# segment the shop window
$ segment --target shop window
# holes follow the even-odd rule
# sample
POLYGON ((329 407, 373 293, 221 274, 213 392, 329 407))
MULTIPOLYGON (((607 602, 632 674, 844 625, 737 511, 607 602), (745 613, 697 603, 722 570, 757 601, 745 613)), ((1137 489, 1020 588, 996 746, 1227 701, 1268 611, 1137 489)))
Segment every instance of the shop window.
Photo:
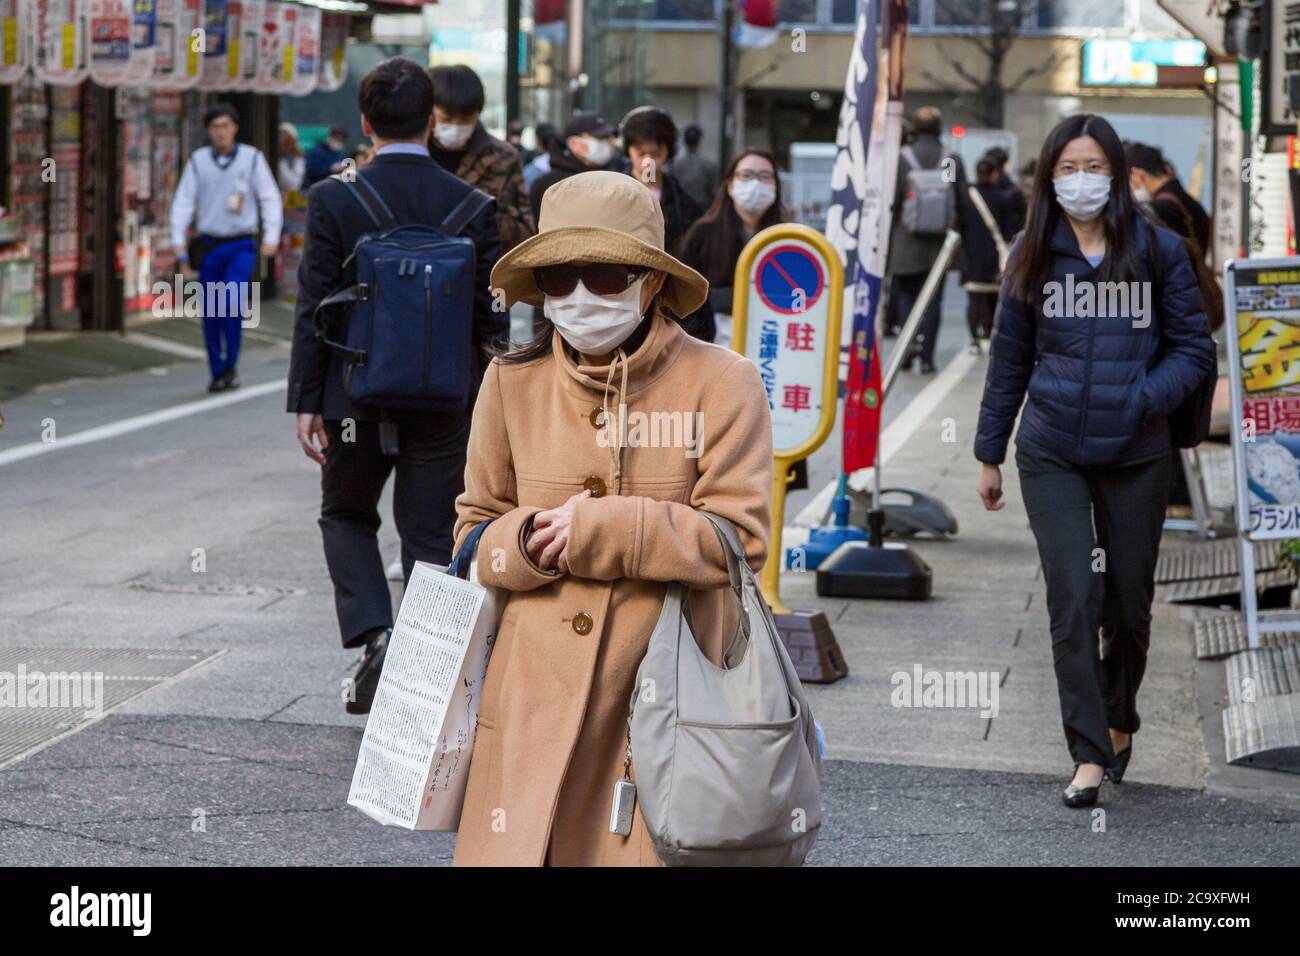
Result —
POLYGON ((1125 0, 1038 0, 1034 25, 1043 29, 1086 27, 1125 27, 1125 0))
POLYGON ((654 0, 654 19, 666 21, 695 21, 716 22, 717 18, 714 0, 654 0))

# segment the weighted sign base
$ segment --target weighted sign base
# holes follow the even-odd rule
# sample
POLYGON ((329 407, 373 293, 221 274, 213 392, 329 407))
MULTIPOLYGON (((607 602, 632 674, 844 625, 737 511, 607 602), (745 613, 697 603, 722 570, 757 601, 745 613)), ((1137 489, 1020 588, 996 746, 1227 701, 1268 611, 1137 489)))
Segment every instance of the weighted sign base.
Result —
POLYGON ((915 552, 903 545, 890 543, 882 547, 873 547, 864 542, 846 542, 820 565, 816 573, 816 591, 820 597, 839 597, 914 600, 926 600, 931 596, 932 573, 930 567, 915 552))
POLYGON ((791 614, 774 614, 777 630, 801 681, 811 683, 831 683, 848 675, 848 669, 825 613, 821 611, 793 610, 791 614))

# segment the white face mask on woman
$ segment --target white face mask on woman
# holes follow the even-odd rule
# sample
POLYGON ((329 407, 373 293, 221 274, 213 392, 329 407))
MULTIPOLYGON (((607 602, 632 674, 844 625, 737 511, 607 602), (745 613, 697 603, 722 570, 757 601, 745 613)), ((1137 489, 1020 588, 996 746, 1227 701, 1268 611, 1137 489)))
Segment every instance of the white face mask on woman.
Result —
POLYGON ((641 291, 645 278, 644 274, 631 284, 624 292, 609 296, 598 295, 589 291, 580 280, 567 296, 545 296, 543 315, 556 326, 564 340, 579 352, 589 355, 599 355, 609 352, 627 339, 642 320, 641 305, 641 291))
POLYGON ((1058 203, 1067 214, 1078 221, 1086 222, 1095 218, 1107 204, 1110 192, 1111 176, 1079 171, 1072 174, 1054 178, 1053 183, 1058 203))
POLYGON ((770 184, 755 180, 735 180, 731 188, 731 196, 737 208, 741 211, 755 216, 760 215, 774 204, 776 196, 776 188, 774 184, 770 184))
POLYGON ((466 145, 474 132, 475 124, 436 123, 434 131, 435 140, 442 148, 451 151, 458 151, 466 145))
POLYGON ((586 147, 585 161, 597 167, 602 167, 609 163, 613 155, 613 148, 609 140, 588 136, 583 137, 586 147))

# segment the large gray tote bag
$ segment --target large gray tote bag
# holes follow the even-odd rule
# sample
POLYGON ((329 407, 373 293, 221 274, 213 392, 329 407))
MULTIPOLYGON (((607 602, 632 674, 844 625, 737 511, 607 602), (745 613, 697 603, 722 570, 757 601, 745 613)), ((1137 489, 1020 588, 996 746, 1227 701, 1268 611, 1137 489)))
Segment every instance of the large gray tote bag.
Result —
POLYGON ((638 672, 629 718, 631 758, 636 768, 636 796, 660 861, 669 866, 799 866, 812 848, 821 824, 819 776, 820 760, 813 719, 798 678, 744 555, 732 524, 706 511, 722 542, 733 589, 740 606, 739 628, 726 653, 727 669, 719 669, 701 651, 693 635, 683 585, 670 583, 663 609, 638 672))

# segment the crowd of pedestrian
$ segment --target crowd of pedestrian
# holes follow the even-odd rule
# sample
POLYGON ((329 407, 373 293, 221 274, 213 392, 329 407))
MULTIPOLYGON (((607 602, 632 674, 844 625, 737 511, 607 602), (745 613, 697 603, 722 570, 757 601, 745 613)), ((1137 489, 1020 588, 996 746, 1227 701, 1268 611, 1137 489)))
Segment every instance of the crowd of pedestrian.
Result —
MULTIPOLYGON (((668 110, 646 104, 614 122, 579 110, 558 129, 539 123, 531 150, 518 123, 500 141, 483 127, 484 85, 469 66, 423 67, 399 56, 377 65, 359 85, 359 120, 370 154, 349 154, 343 126, 305 152, 291 124, 281 126, 276 174, 259 151, 235 143, 239 114, 223 103, 205 117, 211 143, 187 162, 172 215, 173 244, 204 282, 251 279, 260 219, 263 255, 273 255, 281 222, 280 193, 307 192, 306 244, 299 275, 287 404, 304 454, 321 467, 320 525, 343 647, 360 652, 347 710, 368 712, 385 658, 394 615, 378 541, 380 498, 390 477, 404 580, 418 560, 443 565, 481 523, 478 579, 512 594, 488 674, 457 852, 458 863, 647 863, 655 858, 643 826, 621 835, 604 826, 610 792, 625 773, 627 702, 668 581, 698 588, 691 613, 702 634, 735 631, 734 608, 718 598, 729 579, 726 552, 704 510, 730 521, 754 570, 766 560, 770 517, 771 431, 764 389, 754 366, 722 346, 730 343, 736 261, 756 233, 787 220, 778 159, 766 149, 741 148, 721 170, 701 153, 701 129, 680 131, 668 110), (631 400, 656 409, 704 413, 711 431, 699 457, 593 440, 631 400), (401 237, 424 229, 458 238, 446 261, 401 237), (510 346, 508 308, 534 306, 533 336, 510 346), (399 252, 383 260, 362 253, 378 229, 399 252), (496 830, 493 807, 517 807, 506 836, 496 830), (372 325, 364 342, 348 330, 364 307, 372 325)), ((1005 148, 991 148, 967 171, 943 145, 941 112, 926 106, 913 113, 899 159, 888 251, 888 332, 899 332, 953 229, 959 234, 971 351, 990 356, 974 454, 981 464, 978 493, 989 510, 1002 508, 1001 466, 1017 419, 1016 467, 1044 572, 1065 738, 1076 770, 1062 798, 1072 807, 1095 803, 1104 776, 1118 784, 1130 759, 1149 634, 1154 568, 1174 458, 1167 420, 1215 369, 1201 280, 1210 221, 1157 147, 1122 142, 1104 118, 1082 114, 1062 120, 1014 181, 1005 148), (1064 280, 1154 283, 1154 322, 1126 313, 1110 328, 1047 307, 1045 288, 1064 280), (1090 564, 1100 547, 1110 564, 1100 576, 1090 564)), ((204 314, 214 390, 237 386, 238 312, 235 323, 204 314)), ((943 284, 926 303, 906 366, 934 372, 943 284)), ((726 647, 703 648, 719 666, 726 647)))

